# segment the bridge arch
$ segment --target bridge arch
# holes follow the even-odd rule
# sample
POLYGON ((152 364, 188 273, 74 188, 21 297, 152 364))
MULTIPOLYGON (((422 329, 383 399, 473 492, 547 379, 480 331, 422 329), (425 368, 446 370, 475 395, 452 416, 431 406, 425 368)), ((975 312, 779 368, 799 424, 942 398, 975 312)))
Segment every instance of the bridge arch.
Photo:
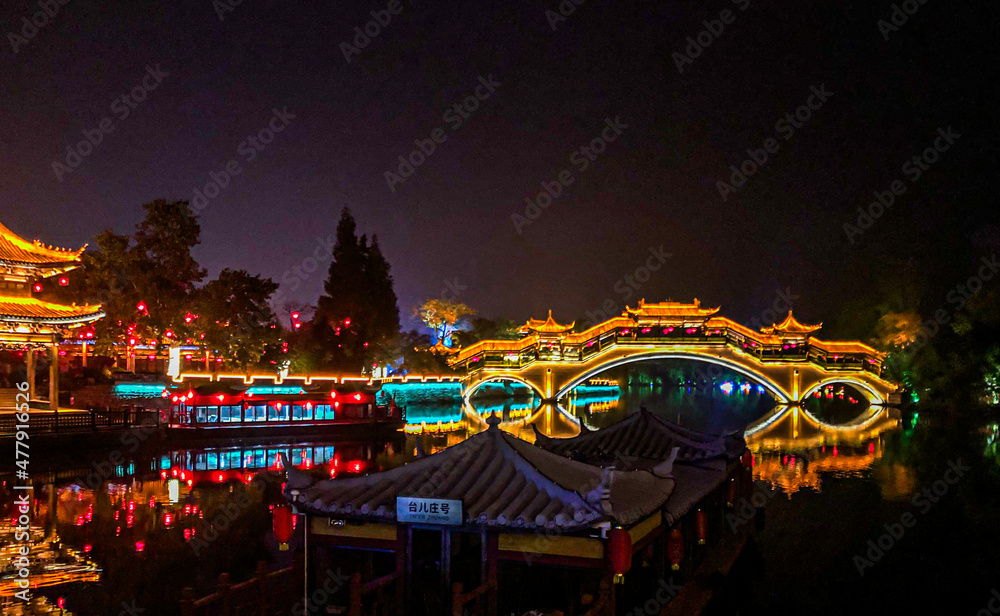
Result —
POLYGON ((850 376, 845 375, 843 376, 835 376, 824 379, 813 385, 802 394, 802 399, 803 403, 812 395, 817 391, 828 385, 839 384, 849 384, 868 396, 868 401, 870 405, 885 405, 887 401, 882 396, 874 387, 862 380, 854 378, 850 376))
POLYGON ((588 379, 606 370, 616 367, 642 361, 661 359, 684 359, 709 363, 721 366, 743 375, 761 385, 778 399, 779 403, 787 404, 796 402, 776 383, 765 375, 734 361, 695 352, 663 352, 651 351, 653 352, 638 353, 597 365, 571 380, 558 391, 555 397, 558 400, 567 394, 574 388, 588 379))
POLYGON ((472 396, 480 387, 489 382, 502 381, 512 381, 517 382, 527 387, 535 395, 539 397, 544 397, 537 387, 528 381, 519 377, 506 374, 499 374, 494 376, 490 376, 482 380, 477 382, 471 387, 467 389, 463 395, 464 402, 471 405, 470 400, 472 396))

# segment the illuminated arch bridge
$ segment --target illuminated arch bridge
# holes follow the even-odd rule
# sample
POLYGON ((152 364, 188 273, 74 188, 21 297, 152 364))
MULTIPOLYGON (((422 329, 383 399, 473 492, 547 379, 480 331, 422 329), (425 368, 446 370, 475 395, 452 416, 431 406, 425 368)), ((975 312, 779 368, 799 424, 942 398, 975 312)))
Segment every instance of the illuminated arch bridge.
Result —
POLYGON ((873 404, 893 404, 896 385, 883 378, 884 355, 860 342, 823 341, 811 335, 822 326, 802 325, 790 313, 781 323, 755 331, 717 314, 720 308, 703 308, 696 298, 692 304, 669 302, 647 304, 641 299, 637 307, 581 332, 573 333, 574 322, 564 326, 554 321, 550 312, 547 320, 530 320, 519 330, 526 335, 517 340, 484 340, 461 350, 449 360, 453 366, 464 370, 463 394, 467 398, 486 382, 509 379, 529 386, 547 400, 558 400, 579 384, 609 368, 650 359, 683 358, 712 363, 734 371, 762 385, 780 402, 796 404, 827 384, 839 383, 853 385, 873 404))

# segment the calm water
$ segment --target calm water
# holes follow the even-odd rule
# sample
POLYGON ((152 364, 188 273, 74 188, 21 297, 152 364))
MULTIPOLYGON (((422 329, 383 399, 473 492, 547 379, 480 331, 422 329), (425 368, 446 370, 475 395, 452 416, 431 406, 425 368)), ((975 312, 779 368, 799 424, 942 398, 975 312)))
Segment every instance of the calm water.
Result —
MULTIPOLYGON (((39 613, 63 600, 65 614, 116 615, 133 605, 148 616, 179 613, 179 590, 190 585, 199 596, 211 592, 220 573, 229 572, 235 582, 250 578, 257 560, 288 567, 301 537, 297 536, 290 551, 280 551, 271 532, 269 507, 280 501, 279 451, 300 467, 318 468, 334 477, 386 469, 452 445, 484 429, 486 414, 499 413, 507 430, 531 441, 533 424, 548 435, 574 436, 581 421, 593 430, 614 422, 643 406, 685 426, 717 433, 751 426, 747 440, 755 455, 755 475, 770 491, 765 528, 738 563, 734 583, 713 606, 715 613, 877 613, 925 603, 922 594, 934 589, 956 613, 973 613, 986 605, 998 568, 994 530, 1000 519, 978 498, 979 476, 996 471, 982 468, 960 480, 925 513, 911 503, 912 495, 944 474, 949 460, 979 451, 979 464, 995 464, 995 430, 944 433, 926 419, 872 412, 845 392, 830 390, 801 410, 776 407, 771 399, 739 379, 696 385, 671 372, 634 370, 612 375, 621 385, 598 384, 579 388, 560 407, 542 406, 523 390, 492 387, 465 407, 454 388, 436 387, 394 392, 408 408, 407 433, 382 441, 252 442, 227 447, 205 446, 181 450, 149 449, 115 468, 111 480, 95 489, 88 487, 88 473, 105 460, 107 453, 51 459, 52 483, 37 493, 38 556, 63 565, 37 591, 39 613), (853 558, 909 510, 918 521, 880 560, 860 574, 853 558), (848 429, 827 424, 859 418, 866 420, 848 429)), ((3 540, 10 540, 8 507, 3 540)))

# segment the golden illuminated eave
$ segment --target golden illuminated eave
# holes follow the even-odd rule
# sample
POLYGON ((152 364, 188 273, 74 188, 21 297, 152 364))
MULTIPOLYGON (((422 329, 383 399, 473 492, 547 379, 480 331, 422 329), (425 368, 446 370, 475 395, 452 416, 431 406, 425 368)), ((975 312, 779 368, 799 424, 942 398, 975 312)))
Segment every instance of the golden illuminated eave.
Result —
POLYGON ((575 325, 575 320, 566 326, 555 321, 552 315, 552 310, 549 310, 547 319, 543 321, 538 319, 530 319, 518 330, 521 333, 558 334, 569 333, 575 325))
POLYGON ((16 297, 0 296, 0 327, 6 326, 18 331, 21 325, 54 325, 59 326, 76 325, 95 321, 105 315, 100 305, 67 306, 43 301, 33 297, 16 297))
POLYGON ((80 258, 87 246, 76 249, 67 249, 44 245, 38 240, 31 242, 19 236, 0 223, 0 268, 11 270, 45 270, 44 275, 54 275, 50 270, 54 269, 64 272, 78 267, 80 258))
POLYGON ((765 334, 782 335, 806 335, 821 329, 822 323, 815 325, 805 325, 795 319, 791 310, 789 310, 788 314, 782 322, 766 327, 761 327, 761 332, 765 334))
POLYGON ((657 303, 646 303, 644 299, 640 299, 636 308, 630 308, 626 306, 625 314, 641 320, 645 318, 690 318, 705 319, 717 313, 721 307, 709 308, 702 308, 699 300, 695 298, 691 304, 669 301, 657 303))

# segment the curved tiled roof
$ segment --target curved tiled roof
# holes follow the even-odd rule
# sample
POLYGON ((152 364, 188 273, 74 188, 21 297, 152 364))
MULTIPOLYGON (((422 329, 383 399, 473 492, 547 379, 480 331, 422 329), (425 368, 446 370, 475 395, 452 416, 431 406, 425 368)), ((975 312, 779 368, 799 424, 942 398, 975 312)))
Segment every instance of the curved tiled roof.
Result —
POLYGON ((587 431, 573 438, 563 439, 550 438, 536 431, 536 444, 545 450, 575 459, 603 466, 614 464, 621 468, 621 462, 636 458, 652 462, 669 459, 674 448, 678 448, 676 463, 694 462, 714 459, 735 460, 741 456, 746 447, 743 437, 738 434, 717 436, 693 431, 667 421, 641 407, 640 411, 598 431, 587 431))
POLYGON ((761 327, 761 332, 765 334, 807 334, 821 329, 822 323, 815 325, 805 325, 795 319, 791 310, 789 310, 788 314, 782 322, 766 327, 761 327))
POLYGON ((546 320, 534 319, 530 319, 518 330, 522 333, 527 333, 532 332, 546 334, 554 334, 565 333, 571 331, 575 325, 575 320, 566 326, 555 321, 552 315, 552 310, 550 309, 546 320))
POLYGON ((83 323, 96 320, 104 316, 100 306, 69 306, 45 302, 33 297, 0 297, 0 321, 63 324, 83 323))
POLYGON ((62 266, 74 264, 80 257, 86 247, 75 250, 48 247, 37 241, 30 242, 20 237, 2 224, 0 224, 0 263, 5 262, 22 265, 49 266, 62 266))
POLYGON ((630 308, 626 306, 626 313, 638 318, 647 317, 683 317, 706 318, 718 312, 721 307, 709 308, 702 308, 700 300, 695 298, 691 304, 670 301, 655 303, 646 303, 644 299, 640 299, 636 308, 630 308))
POLYGON ((396 522, 396 496, 454 499, 463 501, 464 523, 469 525, 515 529, 558 528, 565 531, 582 530, 605 521, 630 525, 662 507, 672 493, 675 482, 665 467, 659 474, 645 471, 622 472, 583 464, 543 450, 500 430, 493 419, 489 429, 443 451, 392 470, 356 478, 315 481, 300 471, 289 467, 286 493, 298 508, 314 514, 388 523, 396 522))

